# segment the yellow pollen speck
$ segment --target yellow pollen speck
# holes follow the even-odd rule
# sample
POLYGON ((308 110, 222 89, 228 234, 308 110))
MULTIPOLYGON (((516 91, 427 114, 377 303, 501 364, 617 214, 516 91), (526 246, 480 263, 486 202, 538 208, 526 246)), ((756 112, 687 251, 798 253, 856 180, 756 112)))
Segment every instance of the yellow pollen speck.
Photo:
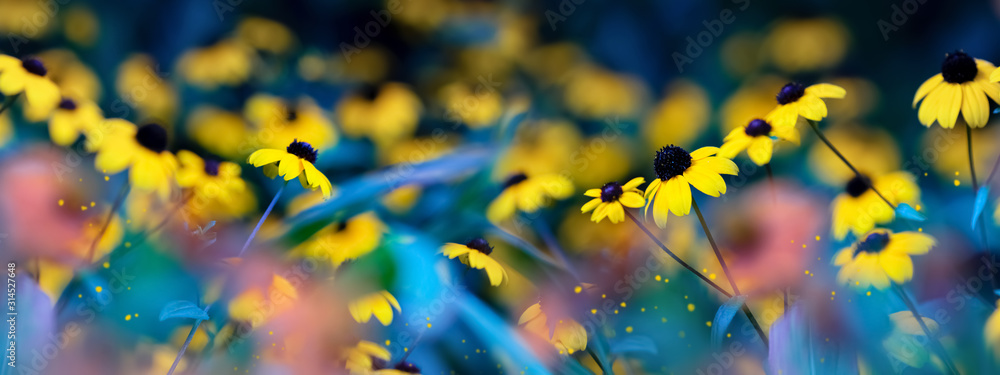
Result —
POLYGON ((107 269, 107 268, 111 267, 110 266, 109 262, 104 262, 103 265, 103 267, 107 269))
POLYGON ((660 275, 657 275, 653 278, 657 281, 661 281, 661 279, 662 279, 660 275))
POLYGON ((808 245, 804 244, 803 243, 802 248, 807 248, 807 246, 808 245))
POLYGON ((916 204, 914 208, 916 209, 914 210, 919 210, 917 211, 921 210, 921 205, 917 204, 916 204))
POLYGON ((625 302, 621 302, 620 305, 620 306, 624 308, 625 306, 626 308, 626 304, 625 302))
POLYGON ((273 331, 269 331, 268 335, 269 333, 269 335, 273 335, 273 331))
POLYGON ((82 298, 82 294, 78 294, 78 298, 82 298))
POLYGON ((687 308, 689 312, 693 312, 695 310, 695 306, 696 305, 688 303, 687 308))
POLYGON ((596 309, 591 309, 591 313, 595 315, 596 315, 597 311, 596 309))
POLYGON ((103 288, 101 286, 97 286, 95 289, 95 291, 99 293, 102 292, 103 288))
POLYGON ((684 299, 688 299, 688 296, 686 295, 685 294, 684 299))
POLYGON ((63 201, 65 200, 62 199, 58 200, 58 204, 59 206, 63 206, 65 202, 63 201))
POLYGON ((809 275, 808 274, 811 272, 809 270, 805 270, 805 274, 809 275))
POLYGON ((790 243, 795 243, 795 241, 794 240, 790 240, 790 243))
POLYGON ((821 237, 817 235, 815 238, 816 241, 820 241, 821 239, 821 237))
POLYGON ((714 280, 718 277, 717 276, 715 273, 711 273, 710 275, 709 273, 709 278, 713 280, 714 280))
POLYGON ((578 294, 582 292, 582 288, 581 286, 577 286, 574 288, 574 292, 578 294))
POLYGON ((928 173, 926 172, 925 171, 924 176, 928 176, 928 173))
POLYGON ((95 207, 96 203, 92 201, 90 204, 90 207, 95 207))
POLYGON ((404 352, 408 352, 408 347, 404 347, 404 352))
POLYGON ((918 232, 922 232, 923 231, 922 227, 920 228, 918 228, 918 232))
POLYGON ((625 329, 627 333, 632 333, 633 331, 633 327, 631 326, 627 326, 629 327, 625 327, 627 328, 625 329))
POLYGON ((727 333, 727 338, 731 338, 732 337, 731 333, 727 333))
POLYGON ((431 328, 432 326, 431 322, 430 324, 429 322, 427 325, 428 328, 431 328))
POLYGON ((131 319, 131 315, 126 315, 125 318, 126 321, 130 321, 131 319))
POLYGON ((619 312, 618 308, 617 310, 616 308, 614 311, 614 314, 618 314, 619 312))
POLYGON ((85 211, 89 208, 86 206, 81 206, 81 211, 85 211))
POLYGON ((641 308, 640 310, 641 312, 645 312, 646 309, 645 308, 641 308))
POLYGON ((708 272, 707 268, 703 268, 702 272, 705 273, 707 273, 708 272))
POLYGON ((960 186, 960 181, 956 179, 954 181, 954 186, 960 186))
POLYGON ((668 321, 667 318, 663 317, 661 318, 661 322, 666 323, 668 321))
POLYGON ((386 340, 385 343, 386 346, 389 346, 391 344, 390 340, 386 340))
POLYGON ((606 298, 606 294, 602 294, 602 299, 605 298, 606 298))
POLYGON ((960 172, 959 171, 955 171, 955 176, 959 176, 960 174, 960 172))
POLYGON ((710 321, 706 321, 706 326, 710 327, 712 326, 712 322, 710 321))
POLYGON ((831 291, 831 295, 836 295, 836 292, 835 291, 831 291))
POLYGON ((866 294, 866 296, 871 296, 871 291, 868 291, 866 294))
POLYGON ((669 279, 665 278, 664 281, 665 283, 669 283, 669 279))
POLYGON ((110 177, 109 179, 109 176, 104 176, 105 181, 109 181, 110 177))
POLYGON ((125 242, 124 246, 127 248, 130 248, 131 247, 131 243, 129 242, 125 242))

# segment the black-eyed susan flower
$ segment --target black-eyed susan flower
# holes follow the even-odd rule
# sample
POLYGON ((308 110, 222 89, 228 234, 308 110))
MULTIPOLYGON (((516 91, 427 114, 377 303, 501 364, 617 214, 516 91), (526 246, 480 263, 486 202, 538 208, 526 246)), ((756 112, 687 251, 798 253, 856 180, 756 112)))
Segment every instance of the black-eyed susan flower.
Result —
POLYGON ((725 137, 724 142, 719 151, 719 156, 732 159, 741 151, 746 150, 749 157, 756 165, 764 165, 769 163, 773 153, 775 138, 799 144, 799 135, 795 127, 772 127, 767 121, 760 119, 753 119, 745 127, 737 128, 732 131, 725 137))
POLYGON ((240 217, 250 213, 256 205, 256 199, 252 192, 247 191, 246 183, 241 177, 241 167, 235 163, 202 158, 190 151, 182 150, 177 155, 180 165, 177 175, 177 180, 180 187, 190 189, 192 194, 191 199, 192 204, 188 205, 187 212, 202 218, 214 217, 219 218, 231 218, 240 217))
POLYGON ((541 301, 528 307, 522 314, 519 319, 518 325, 523 327, 529 332, 548 341, 557 349, 560 354, 570 355, 579 351, 585 350, 587 346, 587 333, 585 328, 575 320, 567 317, 552 321, 543 310, 541 301))
POLYGON ((823 99, 828 98, 842 98, 846 95, 846 91, 838 86, 826 83, 815 84, 808 87, 793 81, 783 86, 776 97, 778 106, 765 116, 765 120, 774 127, 794 127, 800 116, 813 121, 819 121, 827 116, 827 107, 823 99))
POLYGON ((211 89, 221 86, 236 86, 246 81, 251 73, 254 55, 252 48, 237 40, 224 40, 214 45, 203 48, 190 50, 184 53, 179 60, 177 68, 187 82, 205 89, 211 89))
POLYGON ((915 109, 920 100, 924 100, 918 111, 918 118, 921 124, 929 127, 936 121, 944 128, 953 128, 960 111, 969 127, 977 128, 985 126, 990 113, 989 103, 987 97, 1000 104, 1000 84, 990 81, 991 74, 996 67, 988 61, 976 59, 961 51, 946 55, 939 73, 926 80, 917 90, 912 104, 915 109))
POLYGON ((891 281, 900 284, 911 280, 913 273, 913 265, 911 255, 918 255, 927 253, 936 243, 933 237, 920 232, 906 232, 894 233, 885 229, 877 229, 868 233, 858 241, 850 246, 839 251, 835 256, 833 261, 835 265, 840 267, 837 277, 839 283, 863 289, 874 287, 879 290, 883 290, 890 286, 891 281))
POLYGON ((500 92, 492 87, 485 89, 481 86, 476 86, 462 82, 454 82, 441 88, 438 95, 439 99, 446 110, 445 116, 447 121, 464 123, 471 128, 478 129, 493 126, 503 113, 504 107, 504 100, 500 92))
POLYGON ((624 207, 638 208, 643 206, 645 202, 642 195, 642 191, 637 187, 645 182, 644 178, 638 177, 632 179, 623 185, 616 182, 610 182, 604 185, 599 189, 589 189, 583 195, 594 198, 581 207, 581 212, 584 213, 594 210, 590 220, 598 223, 606 217, 613 223, 618 223, 624 221, 625 214, 624 207))
POLYGON ((338 103, 335 109, 336 114, 344 133, 352 137, 368 137, 381 146, 386 146, 413 135, 423 111, 423 105, 417 95, 406 85, 399 83, 386 83, 380 87, 365 85, 358 92, 347 96, 338 103))
POLYGON ((178 166, 175 156, 167 150, 167 131, 158 124, 149 124, 138 127, 130 122, 120 119, 108 119, 101 125, 104 129, 108 129, 98 149, 95 164, 98 170, 113 174, 129 169, 129 180, 133 187, 142 190, 155 190, 161 199, 167 199, 174 184, 174 176, 178 166))
POLYGON ((653 206, 654 219, 658 227, 665 228, 669 211, 678 216, 683 216, 690 213, 692 199, 691 186, 708 195, 716 197, 726 193, 726 184, 720 174, 738 175, 738 168, 732 160, 723 157, 715 156, 720 150, 716 147, 704 147, 689 153, 680 147, 669 145, 657 151, 654 161, 654 170, 657 176, 646 188, 644 194, 646 201, 646 213, 653 206))
POLYGON ((915 206, 919 200, 920 192, 914 177, 906 172, 894 172, 885 175, 870 177, 863 175, 857 175, 847 182, 843 192, 836 197, 831 204, 833 236, 839 240, 845 238, 848 232, 853 232, 856 236, 860 236, 872 230, 876 224, 883 224, 891 222, 895 217, 895 211, 878 194, 875 190, 883 194, 886 199, 894 205, 905 203, 915 206))
POLYGON ((380 221, 374 212, 367 212, 355 216, 346 221, 336 222, 326 226, 293 250, 293 255, 319 259, 328 259, 333 267, 337 267, 347 261, 359 258, 375 250, 381 243, 385 229, 385 224, 380 221))
POLYGON ((322 191, 325 198, 329 198, 332 191, 332 185, 325 175, 314 166, 318 155, 317 151, 308 143, 296 140, 287 146, 286 150, 264 149, 256 151, 248 157, 248 163, 256 167, 263 167, 264 174, 273 179, 280 174, 287 181, 298 177, 302 186, 313 190, 318 189, 322 191))
POLYGON ((22 60, 11 56, 0 54, 0 93, 6 96, 11 96, 24 93, 26 106, 24 112, 37 114, 36 119, 43 118, 56 108, 61 98, 58 86, 46 77, 48 71, 40 60, 32 58, 22 60))
POLYGON ((462 263, 469 267, 477 269, 482 269, 486 271, 492 286, 498 286, 502 284, 508 276, 506 271, 502 265, 490 256, 494 248, 483 238, 476 238, 463 245, 455 243, 448 243, 441 247, 441 253, 451 259, 458 257, 462 263))
POLYGON ((556 174, 539 175, 530 177, 523 173, 517 173, 507 178, 503 185, 503 189, 499 196, 493 200, 487 209, 487 216, 490 221, 496 223, 507 219, 515 214, 517 210, 528 213, 534 212, 546 205, 553 199, 563 199, 569 197, 573 191, 573 185, 566 177, 556 174))
POLYGON ((374 370, 385 367, 388 362, 391 358, 391 353, 384 347, 371 341, 362 340, 355 346, 348 349, 343 352, 345 367, 351 374, 369 374, 374 370))
POLYGON ((257 50, 277 54, 282 54, 286 52, 296 43, 296 39, 293 33, 287 26, 275 21, 258 17, 247 17, 240 22, 236 29, 236 38, 257 50))
POLYGON ((84 135, 95 130, 104 119, 100 108, 92 102, 83 100, 79 101, 68 98, 63 98, 49 120, 49 130, 52 141, 56 144, 62 146, 69 146, 78 139, 81 134, 84 135))
POLYGON ((387 291, 383 290, 378 292, 369 294, 361 297, 355 300, 349 304, 349 311, 355 321, 362 323, 367 323, 373 315, 382 325, 387 326, 393 321, 393 309, 401 313, 401 308, 395 297, 387 291))
POLYGON ((192 110, 188 116, 185 128, 188 134, 199 146, 212 153, 230 159, 239 159, 254 151, 251 142, 247 142, 258 131, 247 123, 239 113, 224 110, 220 108, 208 105, 203 105, 192 110))
POLYGON ((246 101, 243 112, 250 124, 256 128, 250 143, 263 145, 264 147, 277 148, 283 147, 297 139, 309 139, 312 147, 320 151, 324 150, 336 144, 339 137, 331 121, 323 110, 310 97, 303 97, 296 101, 289 100, 265 94, 256 94, 246 101))
POLYGON ((421 372, 419 368, 413 363, 404 361, 396 364, 389 368, 378 369, 372 373, 375 375, 419 375, 421 372))
POLYGON ((119 67, 115 84, 116 91, 121 98, 128 98, 128 104, 137 109, 140 118, 157 118, 169 122, 175 118, 179 100, 177 91, 171 82, 160 75, 157 62, 151 56, 143 54, 134 54, 125 60, 119 67))

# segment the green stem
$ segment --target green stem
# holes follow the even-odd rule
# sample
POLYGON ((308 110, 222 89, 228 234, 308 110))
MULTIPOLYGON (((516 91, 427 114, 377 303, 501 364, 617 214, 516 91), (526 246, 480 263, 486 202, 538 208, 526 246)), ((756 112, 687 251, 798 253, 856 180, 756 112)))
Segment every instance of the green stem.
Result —
MULTIPOLYGON (((819 128, 815 121, 806 119, 817 136, 826 144, 828 148, 836 154, 844 163, 848 167, 859 177, 865 177, 862 173, 853 166, 825 136, 819 128)), ((896 209, 896 206, 892 203, 880 192, 874 187, 870 180, 866 178, 862 178, 868 186, 868 188, 875 192, 880 198, 894 210, 896 209)))
POLYGON ((923 319, 916 306, 900 285, 893 283, 893 287, 906 306, 913 314, 921 328, 932 344, 940 353, 939 354, 951 374, 960 375, 952 360, 946 350, 937 338, 929 329, 923 319))
MULTIPOLYGON (((736 282, 731 273, 708 227, 707 223, 702 214, 695 200, 692 198, 692 207, 695 211, 698 217, 704 231, 726 276, 730 283, 735 295, 741 295, 736 282)), ((749 308, 747 304, 743 304, 743 310, 749 320, 756 330, 766 347, 768 346, 768 339, 764 332, 749 308)))

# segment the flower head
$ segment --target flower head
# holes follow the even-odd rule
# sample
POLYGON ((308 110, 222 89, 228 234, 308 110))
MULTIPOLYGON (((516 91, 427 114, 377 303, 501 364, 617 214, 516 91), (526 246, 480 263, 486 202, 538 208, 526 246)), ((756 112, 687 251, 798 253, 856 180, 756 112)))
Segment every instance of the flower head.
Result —
POLYGON ((585 350, 587 346, 587 333, 583 326, 575 320, 567 317, 562 318, 552 322, 543 310, 541 301, 528 307, 522 314, 519 319, 518 325, 523 327, 528 331, 550 342, 562 354, 570 355, 575 352, 585 350))
POLYGON ((23 60, 10 56, 0 54, 0 93, 6 96, 11 96, 24 93, 26 102, 26 112, 37 114, 39 118, 43 118, 56 108, 61 98, 58 86, 46 77, 48 71, 40 60, 29 58, 23 60))
POLYGON ((987 97, 1000 104, 1000 84, 992 82, 990 73, 996 68, 993 64, 984 60, 976 59, 961 51, 946 55, 939 73, 926 80, 917 90, 912 103, 914 108, 923 100, 918 111, 918 118, 921 124, 929 127, 936 121, 944 128, 953 128, 960 111, 969 127, 984 127, 987 121, 990 113, 987 97))
POLYGON ((359 258, 375 250, 381 243, 385 227, 374 212, 367 212, 354 216, 348 220, 332 223, 322 229, 292 251, 294 255, 319 259, 329 259, 333 267, 337 267, 347 261, 359 258))
POLYGON ((95 160, 96 168, 110 174, 114 174, 129 168, 129 178, 133 187, 142 190, 156 190, 161 199, 167 199, 173 186, 173 178, 178 166, 175 156, 167 150, 168 141, 166 129, 157 124, 147 124, 139 127, 123 119, 108 119, 102 126, 109 130, 100 143, 95 160))
POLYGON ((189 205, 189 211, 203 217, 221 216, 226 217, 239 217, 249 213, 255 206, 256 201, 254 195, 246 190, 246 183, 241 177, 241 167, 235 163, 210 159, 203 159, 194 153, 183 149, 177 155, 180 165, 177 175, 178 185, 183 188, 190 188, 193 195, 191 199, 195 204, 189 205))
POLYGON ((297 177, 303 187, 314 190, 318 188, 322 190, 325 199, 332 195, 332 185, 325 175, 314 166, 317 159, 317 151, 308 143, 295 140, 285 150, 267 149, 257 150, 248 157, 248 163, 256 167, 263 167, 265 175, 272 179, 281 174, 286 182, 297 177))
POLYGON ((646 181, 641 177, 637 177, 622 185, 616 182, 610 182, 606 184, 599 189, 589 189, 583 195, 595 198, 588 202, 581 208, 581 212, 585 213, 593 210, 591 220, 598 223, 606 217, 613 223, 618 223, 624 221, 624 207, 638 208, 643 206, 645 202, 642 196, 642 192, 636 188, 646 181))
POLYGON ((873 286, 881 291, 890 285, 890 281, 899 284, 905 283, 911 279, 913 274, 913 265, 910 256, 927 253, 936 243, 933 237, 919 232, 904 232, 896 233, 883 229, 877 229, 870 232, 852 245, 839 251, 834 258, 834 265, 841 267, 838 273, 837 278, 839 283, 865 289, 873 286))
POLYGON ((85 135, 96 130, 104 118, 101 110, 95 103, 84 100, 79 101, 68 98, 62 98, 49 120, 49 130, 52 141, 56 144, 62 146, 69 146, 78 139, 81 134, 85 135))
POLYGON ((250 124, 254 127, 251 142, 261 142, 265 148, 280 148, 299 139, 309 139, 311 147, 321 152, 337 143, 339 136, 331 121, 320 107, 311 98, 305 97, 296 101, 292 101, 281 98, 263 94, 258 94, 248 99, 244 107, 244 115, 250 124))
POLYGON ((666 225, 668 211, 680 217, 690 213, 692 196, 690 187, 693 186, 705 194, 716 197, 726 193, 726 185, 720 174, 737 175, 738 171, 736 164, 727 158, 715 156, 719 149, 715 147, 704 147, 689 153, 680 147, 669 145, 657 151, 654 161, 654 170, 657 177, 645 189, 644 196, 646 203, 645 209, 646 213, 653 207, 655 223, 663 229, 666 225))
POLYGON ((827 116, 827 108, 823 98, 842 98, 847 94, 844 89, 835 85, 823 83, 806 87, 798 83, 792 82, 783 86, 776 97, 778 104, 764 119, 775 128, 794 127, 799 116, 818 122, 827 116))
POLYGON ((772 156, 774 141, 771 136, 799 144, 799 132, 793 127, 774 127, 766 121, 761 119, 753 119, 746 126, 734 129, 725 137, 724 142, 719 151, 719 156, 731 159, 745 149, 751 160, 758 165, 764 165, 769 163, 772 156))
POLYGON ((913 176, 906 172, 896 172, 870 178, 865 175, 856 175, 847 182, 844 187, 844 192, 838 195, 831 204, 833 233, 837 239, 844 239, 849 231, 859 236, 873 229, 876 224, 883 224, 891 222, 895 218, 895 213, 892 207, 885 203, 875 190, 883 194, 885 198, 894 205, 901 203, 915 205, 919 199, 919 188, 916 183, 913 176))
POLYGON ((461 262, 470 268, 481 269, 486 271, 492 286, 500 286, 508 277, 506 271, 501 264, 490 256, 494 248, 483 238, 476 238, 463 245, 455 243, 447 243, 441 247, 441 253, 451 259, 458 257, 461 262))
POLYGON ((396 311, 401 312, 401 308, 395 297, 387 291, 383 290, 378 292, 369 294, 354 301, 349 304, 349 311, 356 322, 363 323, 367 323, 373 315, 382 325, 387 326, 393 321, 393 307, 396 311))
POLYGON ((345 368, 352 374, 368 374, 377 369, 384 367, 387 362, 391 359, 391 354, 385 347, 370 341, 360 340, 357 345, 344 351, 345 368))
POLYGON ((418 96, 407 86, 399 83, 388 83, 379 87, 366 85, 358 92, 345 98, 337 104, 335 111, 344 132, 351 137, 370 137, 377 145, 386 146, 406 138, 412 136, 417 127, 423 108, 422 104, 418 96))
POLYGON ((503 189, 499 196, 493 200, 487 209, 487 218, 494 223, 509 219, 518 209, 529 214, 548 204, 551 199, 563 199, 569 197, 573 191, 573 185, 566 177, 555 174, 529 176, 523 173, 517 173, 508 177, 503 185, 503 189))

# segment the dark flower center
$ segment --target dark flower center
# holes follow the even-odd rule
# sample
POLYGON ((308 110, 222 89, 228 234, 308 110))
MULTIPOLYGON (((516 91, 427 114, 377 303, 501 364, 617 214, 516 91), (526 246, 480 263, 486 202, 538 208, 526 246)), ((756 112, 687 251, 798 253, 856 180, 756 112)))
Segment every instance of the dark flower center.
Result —
POLYGON ((861 252, 878 252, 884 249, 889 242, 890 238, 888 233, 880 232, 877 232, 868 234, 865 239, 858 243, 855 250, 855 255, 861 252))
POLYGON ((978 73, 978 69, 975 60, 964 52, 957 51, 953 53, 946 55, 941 68, 943 78, 950 83, 962 83, 972 81, 978 73))
POLYGON ((361 87, 358 92, 358 95, 362 98, 368 101, 374 101, 377 97, 381 89, 375 85, 367 84, 361 87))
POLYGON ((779 104, 783 105, 794 102, 801 98, 804 94, 805 87, 801 84, 795 82, 791 82, 782 87, 782 88, 776 97, 779 104))
POLYGON ((211 176, 218 176, 220 163, 219 161, 212 159, 206 159, 204 163, 204 169, 205 173, 211 176))
POLYGON ((286 149, 286 151, 291 154, 295 155, 301 159, 308 161, 311 163, 315 163, 317 159, 318 155, 317 151, 308 143, 299 141, 296 138, 286 149))
POLYGON ((688 152, 681 148, 673 145, 668 145, 657 151, 654 161, 654 170, 658 178, 665 181, 675 176, 680 175, 692 165, 692 158, 688 152))
POLYGON ((76 103, 72 100, 68 98, 63 98, 60 102, 58 106, 61 110, 62 109, 71 111, 76 109, 77 107, 76 103))
POLYGON ((291 122, 295 121, 298 117, 297 111, 293 108, 288 108, 286 112, 287 112, 286 117, 286 121, 291 122))
POLYGON ((503 189, 506 189, 510 187, 518 184, 524 181, 528 178, 526 174, 522 173, 519 173, 512 175, 505 181, 503 185, 503 189))
POLYGON ((347 225, 348 225, 346 221, 340 221, 342 222, 338 222, 336 226, 336 232, 341 232, 346 229, 347 225))
POLYGON ((484 254, 489 255, 493 252, 493 248, 485 239, 481 238, 477 238, 470 241, 466 244, 466 247, 476 250, 484 254))
POLYGON ((600 197, 603 202, 611 202, 616 201, 622 196, 623 192, 621 185, 616 182, 609 182, 602 186, 601 191, 600 197))
POLYGON ((855 198, 859 197, 869 189, 871 185, 871 181, 867 176, 861 175, 855 175, 846 185, 845 190, 849 195, 855 198))
POLYGON ((373 370, 377 370, 386 369, 388 365, 387 361, 381 358, 373 356, 370 356, 372 363, 372 368, 373 370))
POLYGON ((394 366, 394 369, 401 371, 406 373, 419 374, 420 372, 419 368, 412 363, 408 362, 400 362, 394 366))
POLYGON ((752 137, 763 136, 769 135, 772 129, 771 125, 765 121, 760 119, 754 119, 746 126, 745 130, 745 134, 752 137))
POLYGON ((144 147, 156 153, 160 153, 166 150, 167 142, 167 133, 165 129, 159 125, 155 124, 148 124, 139 128, 135 136, 138 143, 144 147))
POLYGON ((22 67, 29 72, 36 75, 44 77, 47 73, 47 70, 42 62, 36 59, 32 58, 22 60, 22 67))

